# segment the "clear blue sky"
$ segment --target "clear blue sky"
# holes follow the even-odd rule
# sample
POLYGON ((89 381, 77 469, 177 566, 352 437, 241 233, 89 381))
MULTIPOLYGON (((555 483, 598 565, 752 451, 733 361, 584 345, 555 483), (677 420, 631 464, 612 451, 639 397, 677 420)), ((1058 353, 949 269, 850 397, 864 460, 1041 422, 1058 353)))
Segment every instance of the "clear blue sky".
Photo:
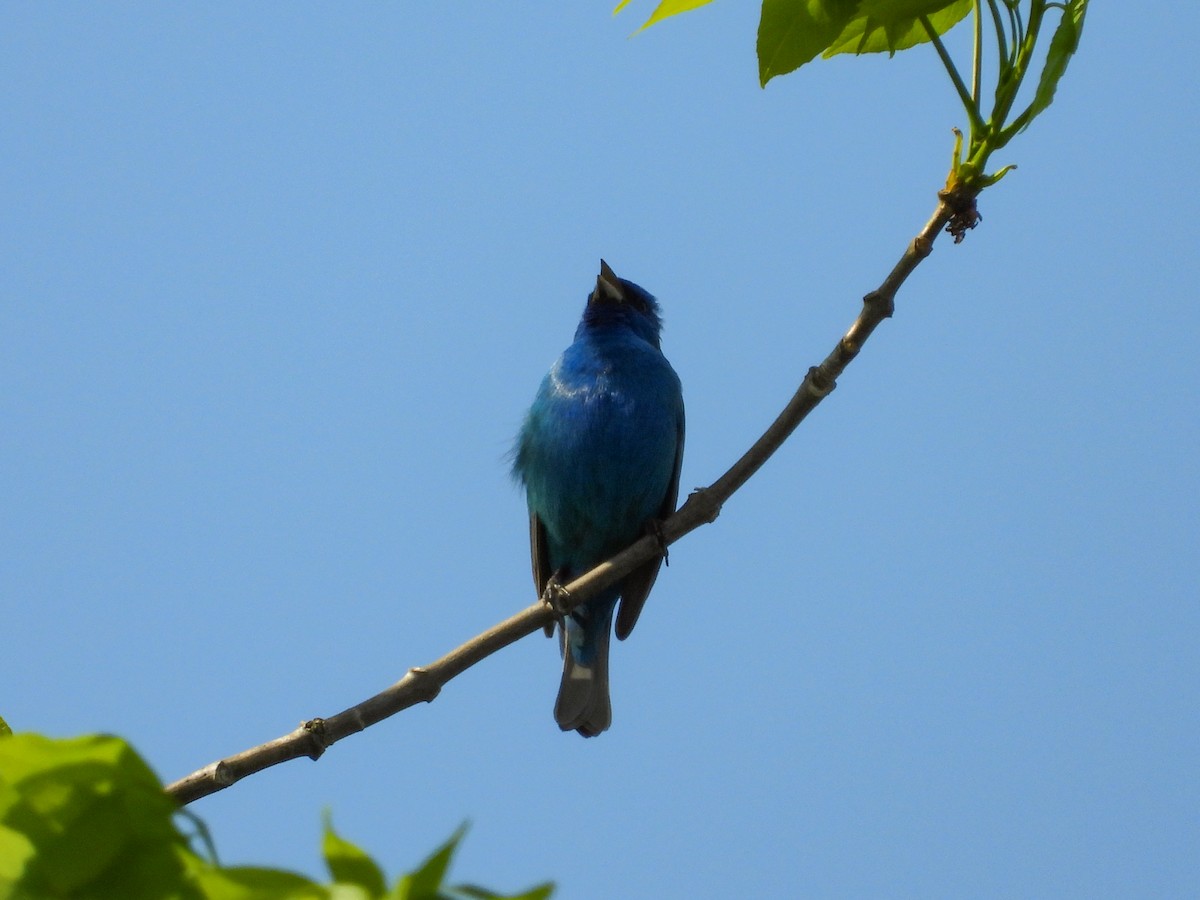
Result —
MULTIPOLYGON (((347 707, 532 601, 523 499, 508 479, 505 452, 542 374, 570 338, 601 258, 660 297, 667 319, 664 348, 683 379, 689 416, 684 489, 713 481, 768 423, 810 365, 822 359, 932 210, 962 114, 931 51, 820 64, 758 89, 753 54, 755 5, 723 2, 627 39, 650 6, 612 20, 609 3, 513 4, 6 4, 0 18, 0 484, 0 713, 21 731, 121 733, 168 779, 347 707)), ((560 667, 554 643, 532 636, 454 681, 440 698, 335 746, 319 763, 290 762, 197 804, 225 859, 317 873, 320 810, 397 872, 471 819, 456 875, 510 890, 553 877, 564 900, 622 897, 1194 897, 1200 880, 1200 454, 1197 274, 1198 11, 1181 4, 1166 18, 1099 3, 1052 109, 998 159, 1021 168, 982 199, 983 224, 958 248, 943 239, 836 391, 713 525, 677 544, 635 634, 613 652, 614 728, 596 741, 559 733, 550 715, 560 667)))

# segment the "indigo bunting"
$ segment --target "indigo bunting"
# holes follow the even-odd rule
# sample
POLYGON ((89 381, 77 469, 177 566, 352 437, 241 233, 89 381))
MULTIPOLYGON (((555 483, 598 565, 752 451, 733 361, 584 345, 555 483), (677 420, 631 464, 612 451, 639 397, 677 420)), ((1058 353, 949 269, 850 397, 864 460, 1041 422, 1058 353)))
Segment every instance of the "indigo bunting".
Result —
MULTIPOLYGON (((525 487, 529 512, 533 577, 540 596, 547 596, 547 585, 565 583, 628 546, 676 509, 684 438, 684 410, 680 380, 660 350, 661 322, 657 300, 638 285, 616 276, 602 259, 596 286, 589 296, 574 339, 543 380, 517 438, 513 456, 513 476, 525 487)), ((615 634, 622 640, 631 633, 663 561, 659 557, 628 574, 620 582, 575 608, 559 623, 563 674, 553 714, 560 728, 591 737, 604 732, 612 722, 607 675, 610 632, 617 603, 615 634)))

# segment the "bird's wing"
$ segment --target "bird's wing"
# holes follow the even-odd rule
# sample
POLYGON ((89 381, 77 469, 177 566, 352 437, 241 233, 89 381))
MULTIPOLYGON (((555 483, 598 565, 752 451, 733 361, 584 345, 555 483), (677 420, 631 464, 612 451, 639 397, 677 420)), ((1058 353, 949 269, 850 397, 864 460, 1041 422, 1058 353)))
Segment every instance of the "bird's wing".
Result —
MULTIPOLYGON (((539 598, 542 597, 553 571, 550 566, 548 544, 545 526, 535 513, 530 512, 530 537, 532 572, 539 598)), ((545 625, 544 630, 547 636, 552 636, 554 631, 554 623, 545 625)))
MULTIPOLYGON (((658 557, 633 570, 621 583, 621 599, 615 626, 616 637, 620 640, 626 639, 635 626, 647 598, 656 580, 664 557, 658 557)), ((685 430, 683 414, 681 409, 677 431, 677 444, 671 479, 657 515, 659 521, 664 520, 675 512, 678 497, 685 430)))

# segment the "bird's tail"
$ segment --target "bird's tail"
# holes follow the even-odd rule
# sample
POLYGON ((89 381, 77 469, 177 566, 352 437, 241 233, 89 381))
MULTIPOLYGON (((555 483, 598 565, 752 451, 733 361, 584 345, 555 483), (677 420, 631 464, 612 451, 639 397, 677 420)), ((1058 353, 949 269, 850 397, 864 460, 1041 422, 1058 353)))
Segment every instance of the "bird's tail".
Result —
POLYGON ((555 719, 562 731, 576 730, 585 737, 596 736, 609 728, 611 721, 611 707, 609 695, 608 660, 612 614, 615 601, 601 602, 598 608, 587 602, 567 616, 563 625, 561 643, 564 662, 563 674, 554 710, 555 719))

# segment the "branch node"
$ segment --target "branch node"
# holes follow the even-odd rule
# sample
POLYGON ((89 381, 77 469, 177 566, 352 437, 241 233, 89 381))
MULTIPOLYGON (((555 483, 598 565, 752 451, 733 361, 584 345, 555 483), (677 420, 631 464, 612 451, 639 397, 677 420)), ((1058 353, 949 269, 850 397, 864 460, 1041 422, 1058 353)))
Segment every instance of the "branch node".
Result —
POLYGON ((710 524, 716 521, 722 510, 722 504, 713 504, 709 498, 710 492, 710 487, 696 487, 689 494, 684 507, 694 506, 701 508, 703 522, 710 524))
MULTIPOLYGON (((977 193, 961 185, 939 191, 937 196, 952 214, 945 227, 945 231, 952 236, 955 244, 962 243, 967 231, 975 228, 982 220, 976 204, 977 193)), ((928 248, 923 255, 927 255, 931 248, 930 241, 923 241, 928 248)), ((914 252, 919 252, 916 241, 914 241, 914 252)))
POLYGON ((236 782, 239 779, 231 772, 228 764, 223 760, 214 764, 211 769, 212 776, 212 780, 222 788, 226 787, 236 782))
MULTIPOLYGON (((895 310, 894 295, 890 293, 885 293, 879 290, 873 290, 863 297, 864 306, 875 316, 882 320, 893 317, 895 310)), ((928 255, 931 250, 931 246, 927 246, 923 253, 916 249, 919 244, 929 244, 919 236, 913 242, 914 252, 919 254, 922 258, 928 255)))
POLYGON ((327 738, 325 719, 317 717, 303 722, 301 726, 308 738, 307 742, 308 750, 305 755, 313 761, 317 761, 323 754, 330 744, 327 738))
POLYGON ((810 394, 818 400, 822 399, 832 392, 836 386, 836 381, 818 367, 814 366, 810 368, 804 381, 804 385, 810 394))
POLYGON ((431 703, 440 693, 441 687, 425 667, 415 666, 408 670, 407 677, 411 679, 415 685, 414 692, 422 702, 431 703))

